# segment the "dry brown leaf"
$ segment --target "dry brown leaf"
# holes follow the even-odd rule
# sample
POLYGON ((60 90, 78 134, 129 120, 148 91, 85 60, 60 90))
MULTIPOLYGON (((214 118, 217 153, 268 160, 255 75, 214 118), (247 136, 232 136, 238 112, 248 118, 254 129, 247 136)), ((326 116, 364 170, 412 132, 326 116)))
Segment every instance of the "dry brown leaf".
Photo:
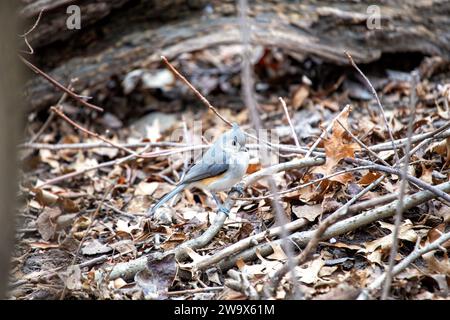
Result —
POLYGON ((382 173, 369 171, 368 173, 361 177, 361 179, 357 182, 362 186, 367 186, 376 180, 382 175, 380 174, 382 173))
MULTIPOLYGON (((169 250, 174 248, 181 243, 185 241, 186 241, 186 233, 176 232, 172 234, 171 234, 169 238, 162 244, 161 243, 161 248, 163 248, 165 250, 169 250)), ((201 260, 201 255, 200 258, 201 260)))
POLYGON ((430 184, 433 184, 433 177, 432 175, 433 171, 433 167, 431 167, 427 168, 425 165, 421 164, 422 170, 422 175, 421 173, 420 179, 430 184))
MULTIPOLYGON (((326 157, 326 164, 317 168, 312 172, 317 172, 326 175, 333 173, 336 166, 343 158, 354 158, 355 151, 360 150, 360 146, 356 143, 352 141, 351 136, 350 138, 345 130, 336 120, 333 125, 331 137, 324 139, 324 146, 326 157)), ((339 182, 345 184, 353 179, 353 174, 346 174, 340 175, 330 178, 330 180, 339 182)), ((339 120, 349 131, 348 122, 348 118, 350 110, 348 110, 342 114, 339 120)))
POLYGON ((322 208, 320 204, 315 204, 317 205, 313 205, 293 206, 292 209, 293 213, 299 218, 304 218, 311 222, 315 221, 315 220, 322 212, 322 208))
MULTIPOLYGON (((367 253, 367 257, 369 261, 376 263, 381 264, 382 260, 384 256, 390 249, 392 245, 392 233, 381 238, 364 244, 365 248, 363 251, 367 253)), ((399 239, 407 241, 414 242, 417 240, 417 233, 412 229, 413 225, 410 220, 405 220, 400 227, 399 234, 399 239)), ((391 224, 380 221, 378 221, 382 228, 388 229, 392 232, 394 230, 395 226, 391 224)), ((399 254, 396 259, 400 258, 399 254)))
POLYGON ((56 220, 61 215, 61 211, 58 207, 52 208, 46 207, 42 213, 41 213, 36 221, 36 225, 39 233, 44 241, 48 241, 52 239, 56 232, 58 226, 56 220))
POLYGON ((38 188, 34 188, 32 191, 36 194, 35 199, 36 197, 36 201, 38 201, 41 206, 49 206, 53 205, 57 202, 58 198, 58 196, 49 191, 38 188))
POLYGON ((284 251, 281 246, 282 245, 277 244, 269 243, 271 246, 274 252, 270 255, 265 258, 272 260, 286 261, 287 257, 284 251))
POLYGON ((292 99, 292 107, 295 109, 297 109, 302 106, 302 105, 304 101, 309 95, 309 89, 307 86, 303 85, 301 85, 294 93, 292 99))
POLYGON ((120 278, 118 278, 114 280, 114 287, 115 289, 119 289, 127 285, 127 283, 124 279, 120 278))
POLYGON ((163 299, 167 298, 167 290, 171 287, 177 273, 177 264, 174 254, 165 254, 157 252, 150 254, 147 264, 147 268, 139 272, 135 276, 135 282, 142 288, 144 296, 148 299, 163 299))
POLYGON ((81 250, 82 255, 94 255, 108 253, 112 251, 113 250, 109 245, 103 244, 98 240, 96 239, 92 239, 94 240, 87 241, 81 250))
POLYGON ((132 240, 125 239, 127 240, 122 240, 115 243, 109 244, 110 247, 116 251, 123 254, 127 253, 131 253, 134 255, 138 254, 137 253, 137 250, 132 240))
POLYGON ((251 174, 255 172, 260 170, 261 168, 261 163, 259 162, 255 162, 257 163, 250 162, 247 168, 246 174, 251 174))
POLYGON ((157 188, 158 188, 159 184, 158 182, 152 182, 148 183, 144 181, 141 181, 137 186, 135 192, 134 191, 135 196, 149 196, 153 194, 157 188))
POLYGON ((321 256, 315 259, 306 263, 305 268, 299 267, 295 267, 295 272, 298 277, 298 280, 303 283, 307 284, 311 284, 316 283, 319 279, 319 273, 321 269, 324 265, 325 263, 321 256))
POLYGON ((450 277, 450 261, 448 256, 446 252, 444 254, 442 258, 438 259, 435 255, 435 251, 431 251, 423 255, 423 259, 426 261, 429 272, 433 273, 434 274, 442 274, 447 276, 450 277))

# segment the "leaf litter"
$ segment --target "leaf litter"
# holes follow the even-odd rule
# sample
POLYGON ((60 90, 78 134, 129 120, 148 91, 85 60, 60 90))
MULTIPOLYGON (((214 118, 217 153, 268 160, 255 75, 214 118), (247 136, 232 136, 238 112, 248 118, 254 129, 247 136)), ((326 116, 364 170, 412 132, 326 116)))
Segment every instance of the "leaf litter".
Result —
MULTIPOLYGON (((172 189, 194 156, 190 153, 126 161, 94 170, 99 164, 126 156, 122 150, 109 147, 73 150, 36 149, 22 160, 19 223, 12 274, 14 280, 28 279, 26 283, 12 289, 10 295, 16 299, 57 298, 66 286, 66 297, 108 299, 172 299, 170 292, 182 292, 176 298, 193 299, 197 298, 244 299, 249 296, 224 285, 228 276, 218 269, 192 270, 191 266, 212 256, 230 245, 273 227, 275 218, 270 200, 238 201, 218 234, 203 248, 187 251, 190 262, 178 261, 170 251, 189 240, 197 238, 215 221, 215 207, 208 195, 196 190, 182 192, 157 219, 149 222, 144 215, 154 202, 172 189), (95 279, 96 270, 145 257, 146 268, 137 272, 133 278, 95 279), (87 172, 54 184, 42 184, 58 176, 83 170, 87 172), (119 179, 103 206, 101 200, 111 179, 119 179), (74 265, 70 263, 81 239, 85 239, 74 265), (208 292, 210 286, 223 289, 208 292), (98 215, 90 216, 100 207, 98 215)), ((275 49, 267 49, 254 57, 259 69, 275 67, 266 60, 283 58, 272 77, 285 80, 282 86, 274 84, 270 76, 257 73, 258 86, 270 88, 258 93, 265 125, 280 133, 280 143, 293 145, 292 133, 278 102, 278 96, 286 96, 296 133, 302 145, 310 147, 343 105, 349 103, 354 107, 338 119, 344 126, 368 146, 387 144, 389 140, 375 101, 362 84, 347 80, 346 75, 325 81, 308 74, 302 66, 275 49), (294 70, 305 78, 287 77, 282 68, 294 70)), ((319 244, 311 260, 295 269, 295 278, 285 277, 275 296, 280 299, 288 297, 295 281, 308 299, 352 299, 360 288, 365 287, 386 268, 392 241, 393 219, 387 218, 338 236, 333 243, 325 240, 319 244)), ((217 135, 228 129, 215 115, 205 109, 187 108, 184 112, 164 118, 164 113, 150 113, 148 118, 126 119, 110 112, 91 116, 96 121, 88 122, 85 117, 74 115, 74 119, 96 132, 108 132, 108 138, 117 143, 140 143, 137 153, 150 141, 178 143, 171 133, 183 129, 184 122, 190 130, 193 121, 200 120, 217 135)), ((359 191, 379 178, 381 173, 372 169, 345 173, 292 192, 281 199, 288 220, 306 219, 304 230, 311 230, 359 191)), ((247 109, 240 105, 235 111, 225 108, 239 91, 239 82, 219 75, 225 69, 235 70, 236 52, 225 46, 186 54, 174 63, 189 79, 191 70, 196 71, 192 78, 193 84, 210 98, 228 120, 239 122, 247 130, 251 125, 247 109), (216 69, 218 73, 203 73, 205 66, 216 69)), ((394 278, 392 292, 396 299, 441 299, 450 282, 449 247, 447 243, 442 250, 428 253, 394 278)), ((277 187, 284 190, 349 168, 346 158, 370 157, 338 123, 334 122, 330 131, 316 149, 326 154, 326 162, 304 175, 298 169, 275 174, 277 187)), ((396 260, 400 261, 412 251, 416 242, 428 243, 449 229, 449 208, 435 199, 405 212, 399 235, 400 247, 396 260)), ((430 76, 419 83, 415 135, 431 132, 448 122, 448 92, 443 85, 450 77, 448 72, 430 76)), ((131 71, 123 81, 126 96, 150 94, 148 89, 159 89, 162 99, 150 98, 161 112, 168 99, 187 106, 193 102, 182 83, 174 81, 173 75, 164 69, 131 71)), ((425 143, 411 158, 410 174, 432 185, 449 180, 450 136, 425 143)), ((267 255, 256 249, 256 259, 249 261, 238 259, 232 269, 245 274, 245 281, 258 292, 275 271, 287 261, 286 250, 266 238, 273 252, 267 255)), ((388 80, 380 90, 382 102, 395 102, 396 108, 385 107, 395 138, 405 138, 410 88, 410 83, 388 80)), ((57 145, 64 143, 98 143, 95 139, 64 124, 58 118, 41 137, 39 142, 57 145)), ((399 191, 399 179, 393 174, 359 201, 368 201, 399 191)), ((247 196, 260 197, 269 193, 267 182, 260 180, 246 190, 247 196)), ((381 159, 392 163, 394 152, 387 146, 375 152, 381 159)), ((253 158, 247 174, 254 173, 261 169, 260 159, 253 158)), ((37 116, 27 126, 33 132, 41 125, 37 116)), ((281 162, 299 158, 298 154, 282 154, 281 162)), ((150 151, 162 151, 173 147, 156 146, 150 151)), ((411 192, 418 191, 411 185, 411 192)))

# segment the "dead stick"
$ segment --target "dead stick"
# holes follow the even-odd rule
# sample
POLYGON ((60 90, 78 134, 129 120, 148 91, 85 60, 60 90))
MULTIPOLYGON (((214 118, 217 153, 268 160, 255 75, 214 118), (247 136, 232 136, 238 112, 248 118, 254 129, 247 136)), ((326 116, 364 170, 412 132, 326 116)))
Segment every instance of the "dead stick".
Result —
POLYGON ((394 150, 395 160, 396 163, 399 163, 399 157, 397 151, 397 149, 395 145, 392 131, 389 124, 383 107, 375 90, 370 81, 365 75, 359 68, 354 61, 350 54, 346 51, 345 52, 351 64, 358 72, 363 78, 368 86, 377 102, 377 104, 379 108, 383 118, 384 123, 389 135, 393 150, 394 150))
MULTIPOLYGON (((322 241, 339 236, 362 227, 379 220, 391 217, 395 214, 397 201, 375 208, 355 216, 347 218, 332 225, 325 231, 321 238, 322 241)), ((275 240, 270 244, 265 243, 249 249, 233 256, 229 256, 217 265, 223 272, 235 266, 238 260, 249 261, 257 259, 256 250, 264 257, 270 255, 273 251, 272 246, 281 244, 280 240, 275 240)), ((436 197, 434 193, 424 190, 405 197, 404 202, 404 210, 408 210, 436 197)), ((299 247, 305 247, 314 235, 315 230, 311 230, 293 233, 289 238, 296 243, 299 247)), ((441 191, 446 193, 450 192, 450 181, 436 186, 441 191)))
POLYGON ((85 133, 105 142, 106 143, 119 149, 125 151, 130 154, 137 155, 134 151, 124 147, 106 138, 81 126, 67 116, 60 110, 58 108, 52 107, 49 109, 52 111, 56 114, 75 128, 85 133))
POLYGON ((47 74, 31 63, 19 55, 19 58, 31 69, 36 73, 40 75, 56 87, 63 91, 76 100, 87 107, 101 112, 105 111, 101 108, 85 101, 82 96, 76 94, 70 90, 65 87, 47 74))
MULTIPOLYGON (((311 258, 313 251, 315 251, 323 235, 329 227, 345 217, 349 212, 348 208, 360 198, 380 183, 385 177, 381 176, 361 191, 344 205, 320 223, 304 250, 295 258, 295 264, 300 266, 306 262, 311 258)), ((290 270, 285 263, 281 268, 276 271, 274 275, 271 276, 269 281, 265 285, 263 290, 267 298, 272 297, 277 289, 281 280, 290 270)))
POLYGON ((386 300, 389 294, 392 280, 392 271, 395 264, 395 259, 397 255, 398 247, 398 238, 403 215, 403 202, 406 191, 407 183, 406 176, 408 172, 408 168, 410 157, 411 143, 411 139, 416 110, 416 88, 418 81, 418 73, 414 71, 412 78, 413 78, 411 91, 410 106, 410 113, 407 132, 407 139, 403 168, 401 168, 401 181, 399 195, 399 199, 397 203, 395 221, 395 226, 392 235, 393 240, 390 252, 388 268, 386 273, 386 277, 382 295, 382 300, 386 300))
MULTIPOLYGON (((450 240, 450 231, 441 235, 438 239, 421 248, 420 244, 416 246, 414 250, 405 258, 394 267, 391 272, 392 276, 395 276, 404 270, 412 263, 419 258, 425 254, 432 251, 440 249, 442 244, 450 240)), ((386 273, 383 273, 365 289, 364 288, 356 300, 364 300, 368 299, 370 291, 376 290, 385 281, 386 277, 386 273)))

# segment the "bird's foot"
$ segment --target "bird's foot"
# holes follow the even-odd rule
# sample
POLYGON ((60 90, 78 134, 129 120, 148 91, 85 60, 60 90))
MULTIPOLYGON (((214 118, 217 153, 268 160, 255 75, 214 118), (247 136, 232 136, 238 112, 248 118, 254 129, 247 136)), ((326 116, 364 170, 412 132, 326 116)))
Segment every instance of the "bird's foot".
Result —
POLYGON ((230 212, 230 210, 224 206, 222 205, 218 207, 218 211, 223 213, 227 216, 229 216, 230 212))
POLYGON ((231 188, 230 192, 238 192, 240 196, 244 194, 244 187, 243 183, 240 183, 236 185, 231 188))

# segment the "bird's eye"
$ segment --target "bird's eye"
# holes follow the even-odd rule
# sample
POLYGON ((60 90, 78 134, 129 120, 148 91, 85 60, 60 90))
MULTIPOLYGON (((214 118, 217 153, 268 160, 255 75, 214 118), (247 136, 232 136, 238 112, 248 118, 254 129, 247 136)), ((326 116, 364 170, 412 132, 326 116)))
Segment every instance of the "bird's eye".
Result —
POLYGON ((234 139, 232 142, 233 147, 234 145, 235 147, 237 143, 234 139))

